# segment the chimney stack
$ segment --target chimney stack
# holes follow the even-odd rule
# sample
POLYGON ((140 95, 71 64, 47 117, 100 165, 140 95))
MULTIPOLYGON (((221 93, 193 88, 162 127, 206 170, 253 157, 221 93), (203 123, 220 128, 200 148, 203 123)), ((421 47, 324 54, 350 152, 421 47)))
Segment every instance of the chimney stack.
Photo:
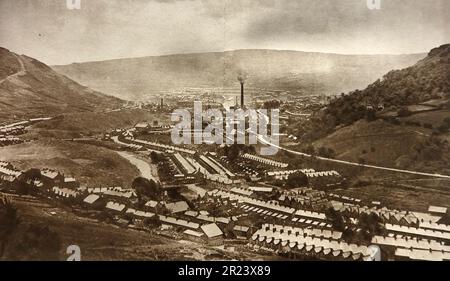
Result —
POLYGON ((244 108, 245 104, 244 103, 244 92, 245 76, 243 74, 239 74, 237 78, 240 83, 241 87, 241 108, 244 108))
POLYGON ((242 81, 240 82, 241 86, 241 108, 244 108, 244 104, 245 106, 244 101, 244 82, 242 81))

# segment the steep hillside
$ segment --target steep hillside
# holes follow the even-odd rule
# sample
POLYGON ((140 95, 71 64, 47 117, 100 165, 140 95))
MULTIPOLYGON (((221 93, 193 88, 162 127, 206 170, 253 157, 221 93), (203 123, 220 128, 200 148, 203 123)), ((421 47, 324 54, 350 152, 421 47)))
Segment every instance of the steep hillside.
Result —
POLYGON ((433 99, 450 98, 450 44, 448 44, 432 50, 425 59, 410 67, 400 70, 392 71, 386 74, 383 78, 378 80, 361 91, 357 90, 344 97, 338 99, 332 102, 328 107, 326 111, 326 117, 331 126, 343 124, 349 124, 366 116, 368 107, 376 108, 381 105, 388 110, 396 110, 404 106, 418 104, 433 99))
POLYGON ((304 125, 303 139, 312 141, 316 149, 324 148, 331 149, 336 158, 356 162, 393 167, 397 167, 421 171, 450 174, 450 147, 447 139, 450 127, 450 45, 444 45, 431 51, 426 58, 411 67, 401 70, 391 72, 362 91, 356 91, 333 101, 329 106, 322 111, 315 114, 311 121, 304 125))
POLYGON ((309 94, 332 93, 338 93, 364 87, 371 82, 390 70, 410 66, 425 56, 424 54, 391 56, 385 55, 344 55, 290 51, 260 50, 240 50, 224 52, 171 55, 167 56, 124 59, 96 62, 79 63, 63 66, 54 66, 55 70, 94 89, 126 99, 139 99, 148 94, 158 94, 162 92, 185 87, 236 87, 238 73, 244 72, 248 77, 247 83, 250 87, 287 90, 309 94))
POLYGON ((0 121, 30 117, 41 116, 53 116, 61 113, 93 111, 100 110, 107 108, 115 108, 122 103, 119 99, 113 97, 107 96, 83 86, 54 71, 48 66, 32 58, 22 55, 18 55, 4 48, 0 48, 0 121))

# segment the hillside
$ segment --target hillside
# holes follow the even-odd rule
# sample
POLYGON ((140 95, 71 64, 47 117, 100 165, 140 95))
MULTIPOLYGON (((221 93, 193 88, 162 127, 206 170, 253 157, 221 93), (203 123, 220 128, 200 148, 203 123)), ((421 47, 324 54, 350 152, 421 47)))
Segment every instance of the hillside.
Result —
POLYGON ((335 126, 343 124, 348 125, 366 116, 368 107, 376 108, 382 104, 386 111, 397 110, 403 106, 414 105, 434 99, 450 98, 450 44, 433 49, 427 57, 410 67, 400 70, 391 71, 378 80, 361 91, 357 90, 347 95, 332 102, 326 110, 326 117, 331 126, 335 126))
POLYGON ((48 66, 32 58, 22 55, 18 55, 4 48, 0 48, 0 121, 40 116, 54 116, 61 113, 80 112, 102 110, 106 108, 115 108, 122 103, 119 99, 113 97, 107 96, 83 86, 54 71, 48 66))
POLYGON ((256 88, 289 90, 306 94, 337 93, 344 92, 363 87, 390 70, 410 66, 425 56, 424 54, 404 55, 344 55, 290 51, 260 50, 239 50, 233 51, 210 53, 186 54, 113 60, 96 62, 76 63, 69 65, 52 67, 57 71, 94 89, 125 99, 139 99, 148 94, 159 94, 166 91, 188 87, 235 87, 237 83, 236 76, 242 72, 248 75, 247 86, 256 88))
POLYGON ((356 91, 335 100, 324 110, 316 113, 309 123, 304 125, 303 139, 312 141, 316 149, 324 148, 331 149, 337 159, 383 166, 403 168, 420 171, 450 174, 450 148, 448 140, 450 124, 450 45, 444 45, 431 51, 426 58, 411 67, 401 70, 389 72, 382 78, 361 91, 356 91))
POLYGON ((19 169, 24 170, 35 168, 49 168, 57 170, 69 176, 75 177, 82 185, 91 186, 121 186, 126 187, 130 185, 134 178, 139 177, 139 171, 128 161, 120 156, 114 151, 102 147, 74 142, 46 139, 30 142, 14 146, 0 148, 0 160, 10 162, 19 169))
POLYGON ((71 138, 77 138, 86 136, 99 135, 117 128, 129 128, 140 122, 158 121, 162 124, 170 124, 170 115, 157 114, 138 109, 124 109, 122 110, 107 112, 91 112, 81 113, 63 114, 45 122, 38 123, 30 128, 28 135, 32 139, 41 137, 62 139, 71 138))

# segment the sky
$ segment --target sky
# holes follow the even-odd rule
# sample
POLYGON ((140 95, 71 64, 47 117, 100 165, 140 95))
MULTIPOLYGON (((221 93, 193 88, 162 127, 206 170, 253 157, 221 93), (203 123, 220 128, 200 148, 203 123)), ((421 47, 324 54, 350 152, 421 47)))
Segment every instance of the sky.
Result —
POLYGON ((0 0, 0 46, 20 54, 28 55, 51 65, 122 58, 243 49, 272 49, 351 54, 382 54, 421 53, 450 42, 450 0, 381 0, 380 10, 367 8, 367 0, 81 0, 81 9, 68 10, 66 0, 0 0))

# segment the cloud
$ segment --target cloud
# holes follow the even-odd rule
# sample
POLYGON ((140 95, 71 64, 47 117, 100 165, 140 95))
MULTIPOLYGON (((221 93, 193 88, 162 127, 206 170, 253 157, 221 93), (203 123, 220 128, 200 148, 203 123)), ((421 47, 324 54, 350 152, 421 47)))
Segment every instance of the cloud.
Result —
POLYGON ((450 36, 448 15, 450 0, 382 0, 382 10, 376 11, 367 10, 366 0, 150 0, 82 0, 82 10, 67 10, 64 0, 0 0, 0 45, 37 58, 51 64, 60 64, 83 61, 189 52, 218 51, 229 49, 265 48, 348 53, 400 53, 423 52, 447 41, 450 36))

